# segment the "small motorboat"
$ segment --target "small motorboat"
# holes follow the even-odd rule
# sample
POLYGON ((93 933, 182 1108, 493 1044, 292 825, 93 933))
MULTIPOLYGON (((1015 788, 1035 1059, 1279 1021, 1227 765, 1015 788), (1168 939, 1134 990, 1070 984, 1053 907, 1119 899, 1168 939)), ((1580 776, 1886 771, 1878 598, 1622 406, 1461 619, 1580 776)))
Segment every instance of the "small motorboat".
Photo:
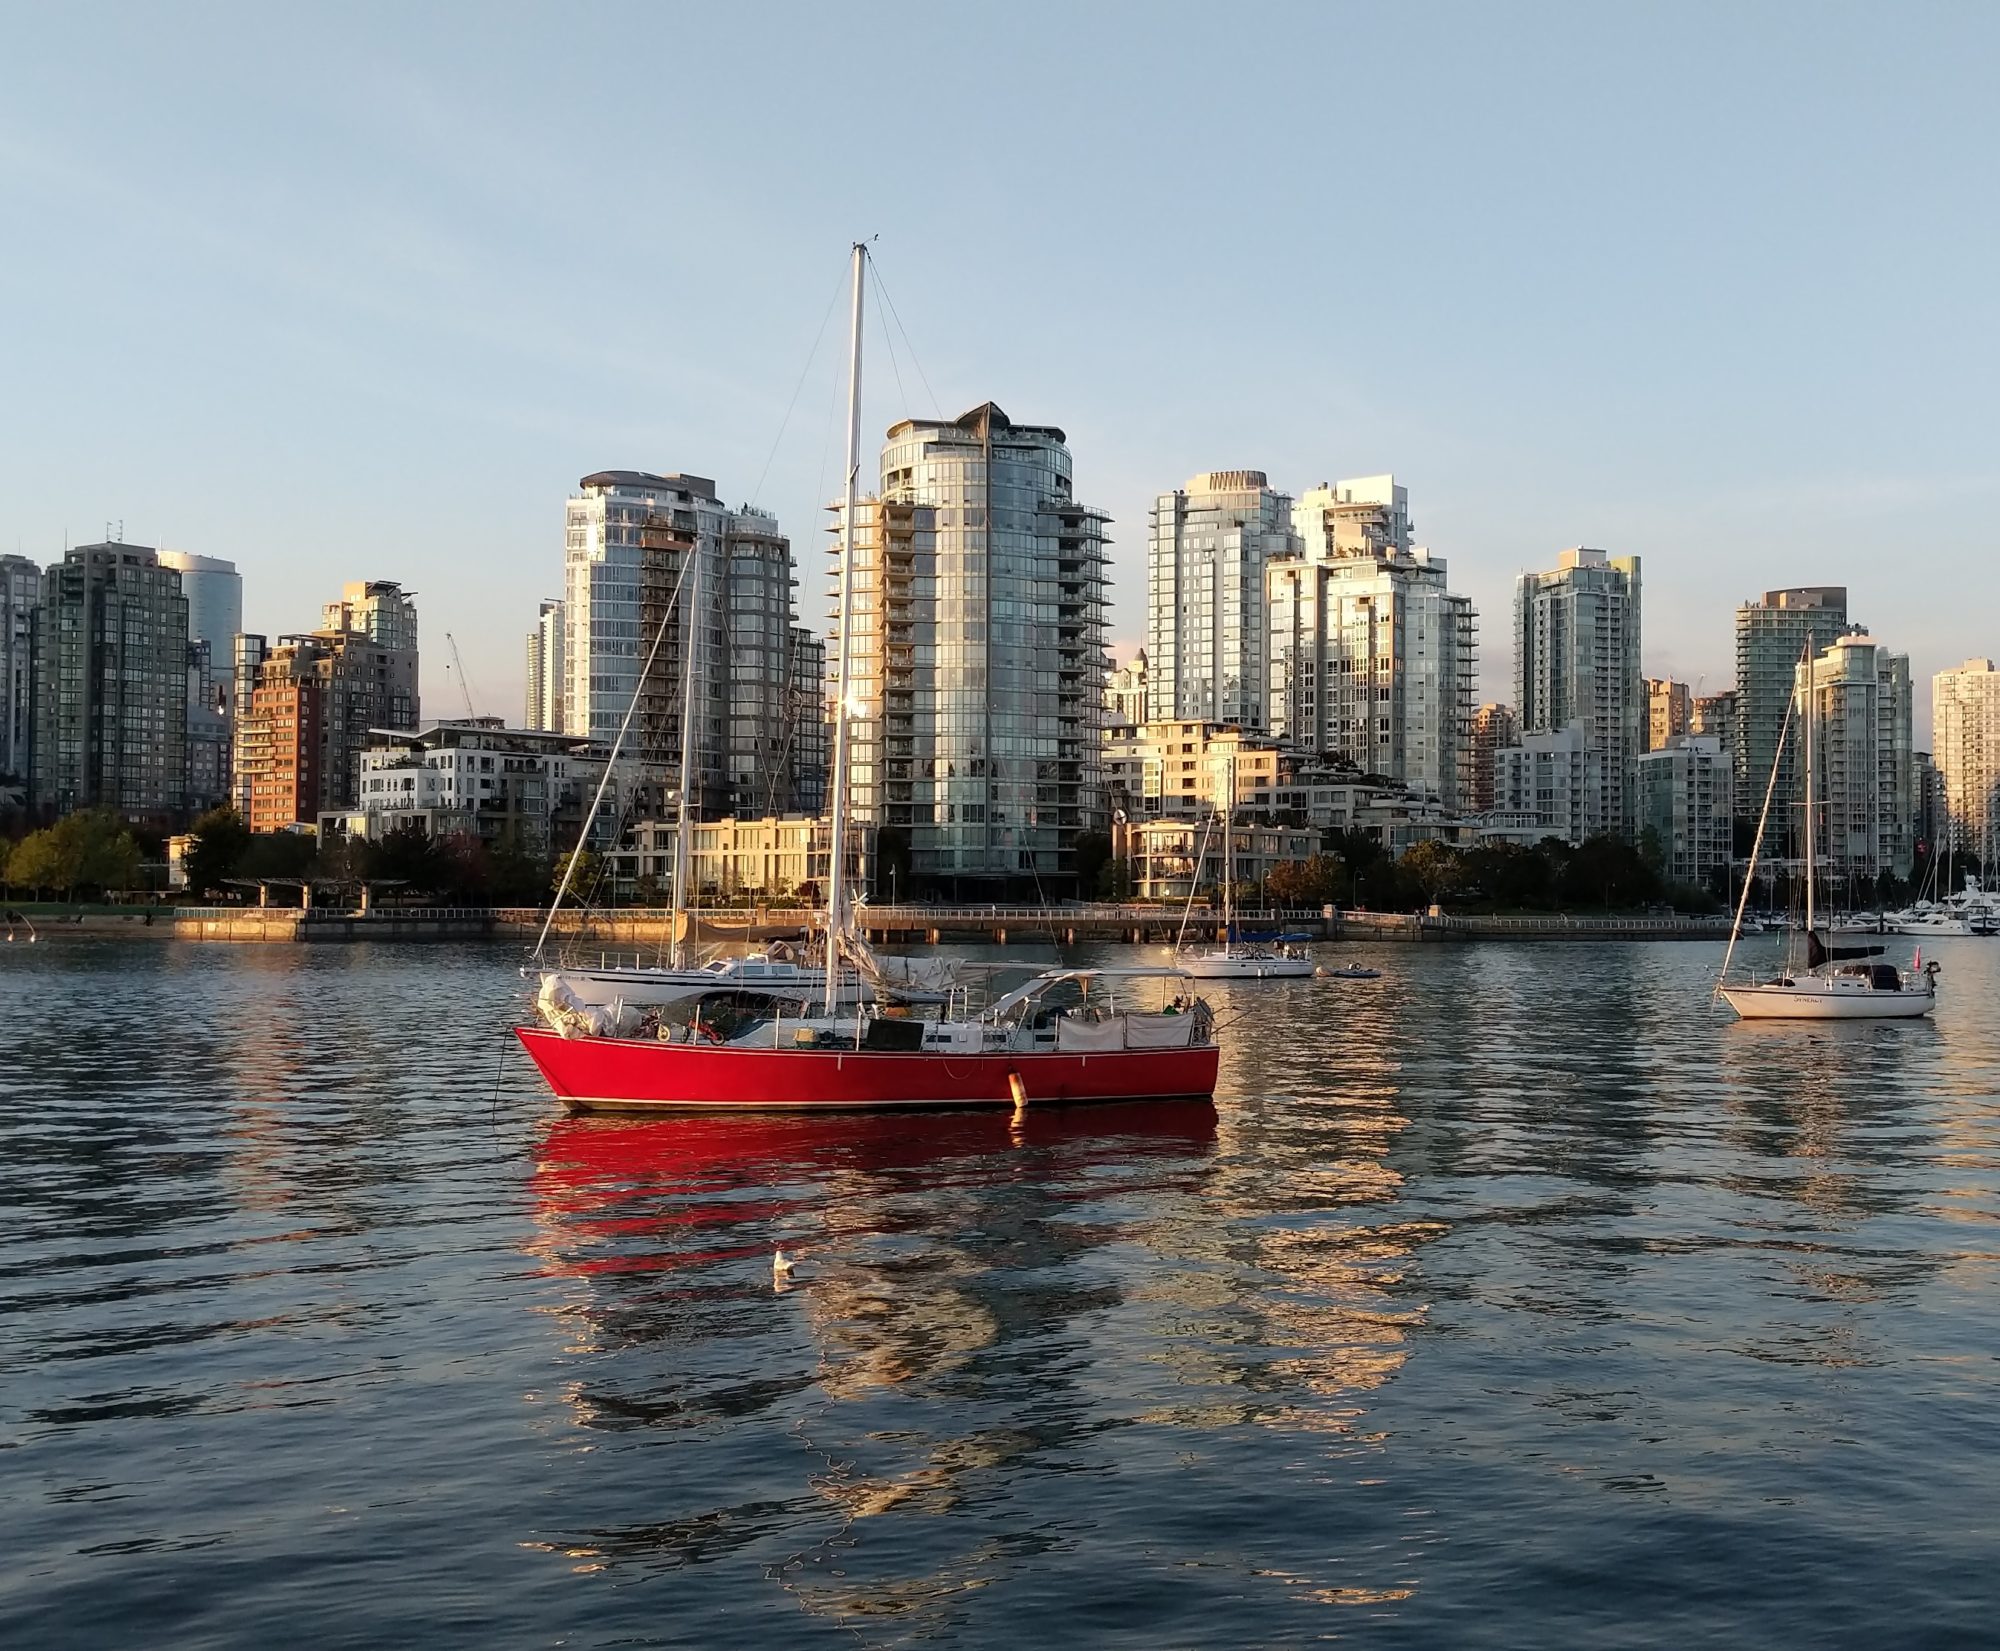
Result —
POLYGON ((1381 978, 1381 971, 1359 965, 1345 965, 1334 967, 1323 967, 1318 971, 1322 978, 1354 980, 1371 980, 1381 978))

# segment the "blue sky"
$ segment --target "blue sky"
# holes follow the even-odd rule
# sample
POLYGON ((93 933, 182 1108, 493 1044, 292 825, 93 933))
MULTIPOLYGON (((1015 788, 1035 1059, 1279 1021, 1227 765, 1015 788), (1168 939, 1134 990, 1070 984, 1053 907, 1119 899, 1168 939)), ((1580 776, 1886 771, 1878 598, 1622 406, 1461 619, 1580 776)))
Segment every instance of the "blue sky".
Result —
POLYGON ((693 470, 776 510, 806 562, 808 608, 821 617, 818 509, 838 481, 840 314, 807 358, 855 235, 879 235, 879 266, 909 339, 871 334, 864 437, 907 411, 955 413, 984 399, 1069 432, 1080 495, 1116 517, 1116 635, 1141 637, 1145 516, 1152 495, 1208 468, 1263 467, 1285 488, 1393 469, 1409 487, 1419 532, 1479 604, 1487 692, 1508 697, 1512 576, 1576 542, 1645 557, 1647 669, 1720 685, 1732 674, 1732 607, 1766 586, 1846 582, 1855 615, 1913 658, 1923 727, 1932 670, 2000 647, 1995 548, 2000 124, 1990 92, 2000 13, 1976 6, 684 6, 32 6, 6 0, 0 22, 0 547, 48 560, 122 519, 127 537, 237 560, 253 629, 306 629, 343 579, 397 576, 420 591, 429 708, 456 708, 442 633, 455 632, 483 708, 519 716, 520 638, 561 580, 562 503, 579 474, 606 466, 693 470))

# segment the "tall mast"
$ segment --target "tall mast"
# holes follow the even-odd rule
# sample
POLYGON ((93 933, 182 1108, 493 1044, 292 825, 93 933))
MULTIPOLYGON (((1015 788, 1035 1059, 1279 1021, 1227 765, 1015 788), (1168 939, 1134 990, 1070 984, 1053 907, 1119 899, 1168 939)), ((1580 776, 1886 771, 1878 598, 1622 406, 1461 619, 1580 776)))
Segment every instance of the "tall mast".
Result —
POLYGON ((693 558, 691 594, 682 597, 683 701, 681 709, 680 790, 674 865, 674 905, 671 961, 675 968, 684 966, 685 949, 681 930, 689 912, 688 885, 691 868, 691 800, 696 686, 695 653, 697 645, 701 588, 701 555, 699 533, 689 553, 693 558))
POLYGON ((1816 720, 1816 698, 1812 641, 1809 635, 1804 651, 1803 703, 1804 719, 1805 809, 1805 926, 1809 936, 1815 927, 1814 885, 1816 864, 1814 806, 1814 727, 1816 720))
POLYGON ((1225 828, 1225 851, 1223 891, 1224 935, 1225 951, 1231 950, 1234 944, 1232 907, 1234 872, 1233 824, 1236 797, 1235 751, 1230 752, 1230 775, 1227 793, 1228 807, 1224 822, 1225 828))
POLYGON ((838 584, 839 627, 831 777, 827 925, 825 956, 825 1011, 830 1018, 837 1006, 841 935, 845 928, 843 876, 844 868, 848 760, 846 730, 850 684, 851 641, 855 623, 852 601, 852 573, 858 493, 858 469, 865 246, 857 241, 852 248, 852 302, 846 483, 838 584))

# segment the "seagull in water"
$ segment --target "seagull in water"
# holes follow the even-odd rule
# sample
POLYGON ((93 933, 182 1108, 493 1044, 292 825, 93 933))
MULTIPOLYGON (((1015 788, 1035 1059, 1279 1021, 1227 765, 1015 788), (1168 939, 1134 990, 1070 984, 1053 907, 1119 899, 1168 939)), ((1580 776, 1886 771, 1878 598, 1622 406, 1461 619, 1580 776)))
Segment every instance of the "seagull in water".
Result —
POLYGON ((795 1262, 780 1248, 775 1249, 772 1261, 772 1272, 775 1283, 784 1283, 789 1281, 795 1269, 795 1262))

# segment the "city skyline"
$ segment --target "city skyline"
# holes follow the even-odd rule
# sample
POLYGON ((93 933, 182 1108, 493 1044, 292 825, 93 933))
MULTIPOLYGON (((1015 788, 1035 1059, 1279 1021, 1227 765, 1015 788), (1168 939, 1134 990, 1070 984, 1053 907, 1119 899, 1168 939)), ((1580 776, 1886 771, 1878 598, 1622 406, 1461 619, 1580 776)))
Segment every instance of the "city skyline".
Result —
MULTIPOLYGON (((801 367, 841 275, 846 241, 876 232, 893 313, 871 331, 865 430, 988 400, 1061 427, 1081 494, 1113 517, 1111 639, 1143 641, 1146 518, 1152 500, 1188 475, 1260 467, 1283 490, 1394 470, 1422 500, 1417 528, 1484 616, 1504 615, 1515 576, 1576 543, 1649 565, 1647 670, 1714 689, 1731 665, 1728 610, 1761 589, 1844 582, 1883 639, 1926 678, 1993 647, 1985 560, 1996 482, 1980 433, 1993 343, 1992 240, 1957 205, 1976 193, 1993 117, 1971 92, 1997 25, 1949 12, 1893 30, 1841 10, 1803 41, 1774 19, 1730 17, 1731 52, 1711 50, 1710 28, 1558 9, 1522 20, 1445 7, 1426 16, 1277 11, 1235 26, 1274 80, 1264 119, 1191 129, 1153 94, 1185 35, 1087 14, 1065 25, 1068 56, 1042 73, 1029 41, 998 35, 969 52, 968 24, 909 41, 921 84, 916 110, 856 109, 846 161, 822 140, 828 68, 861 60, 861 30, 807 11, 755 40, 758 83, 776 115, 698 150, 685 134, 720 129, 730 77, 689 76, 673 112, 597 95, 565 29, 531 14, 468 58, 425 19, 359 13, 352 25, 242 11, 193 29, 134 10, 85 50, 76 19, 26 14, 15 35, 42 69, 0 115, 0 206, 38 232, 21 238, 0 285, 39 325, 10 342, 10 378, 27 391, 0 413, 0 548, 48 563, 123 518, 120 538, 235 561, 247 576, 245 625, 276 633, 310 605, 321 568, 398 577, 462 643, 482 710, 517 706, 523 683, 518 635, 555 595, 560 500, 574 478, 606 466, 733 477, 786 533, 807 535, 837 488, 828 410, 838 395, 837 325, 801 367), (976 249, 942 204, 884 199, 866 157, 892 151, 904 118, 983 92, 1002 123, 1049 132, 1057 186, 1036 200, 1044 233, 1003 262, 976 249), (1145 226, 1188 197, 1262 193, 1289 217, 1280 252, 1253 267, 1145 259, 1145 226), (599 199, 666 175, 674 211, 621 218, 619 257, 578 260, 568 215, 583 179, 599 199), (1323 122, 1308 94, 1326 51, 1420 70, 1414 90, 1400 75, 1344 85, 1342 120, 1323 122), (1876 239, 1854 229, 1855 202, 1893 191, 1901 232, 1876 239), (1916 37, 1951 34, 1960 50, 1926 53, 1916 102, 1916 37), (1922 556, 1931 578, 1891 577, 1891 554, 1922 556), (1727 118, 1688 119, 1686 87, 1727 118), (1911 236, 1953 256, 1909 259, 1911 236), (1392 256, 1360 256, 1385 227, 1392 256)), ((741 23, 613 10, 635 51, 730 62, 754 45, 741 23)), ((1482 698, 1506 697, 1510 662, 1482 649, 1482 698)), ((434 652, 423 690, 456 696, 434 652)))

